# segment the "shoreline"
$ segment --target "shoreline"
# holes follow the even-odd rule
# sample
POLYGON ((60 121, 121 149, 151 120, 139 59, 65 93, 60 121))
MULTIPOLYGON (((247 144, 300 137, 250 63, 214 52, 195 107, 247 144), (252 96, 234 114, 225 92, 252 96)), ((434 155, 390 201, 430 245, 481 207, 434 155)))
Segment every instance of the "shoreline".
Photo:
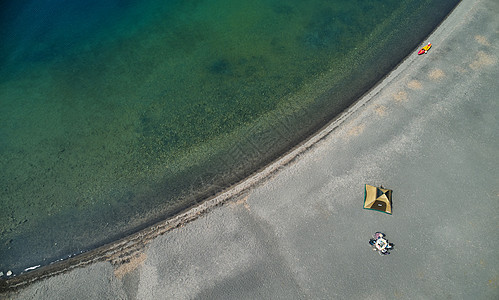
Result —
MULTIPOLYGON (((217 154, 216 159, 204 159, 215 146, 196 144, 182 155, 170 160, 169 152, 161 144, 169 141, 171 136, 153 128, 166 128, 161 120, 168 120, 168 113, 155 114, 152 109, 140 114, 142 106, 126 109, 124 114, 98 114, 97 120, 116 119, 109 131, 105 130, 108 125, 97 123, 96 129, 101 133, 96 136, 84 130, 83 134, 93 138, 71 138, 75 128, 87 128, 83 122, 87 117, 73 116, 72 112, 86 111, 88 115, 95 115, 84 106, 58 108, 46 119, 57 120, 58 115, 68 116, 65 120, 50 122, 44 126, 38 126, 42 132, 35 135, 49 142, 40 145, 28 135, 17 140, 31 141, 30 145, 12 143, 18 147, 27 149, 26 157, 35 157, 39 163, 30 168, 16 168, 23 160, 12 152, 12 156, 6 156, 7 167, 4 178, 8 182, 18 171, 23 177, 13 181, 3 198, 7 208, 2 215, 10 222, 5 222, 1 243, 9 244, 0 250, 4 259, 1 263, 1 270, 9 269, 19 275, 26 267, 58 260, 112 242, 145 228, 221 191, 220 186, 226 187, 239 181, 271 162, 315 132, 359 97, 394 67, 393 63, 401 60, 408 53, 407 45, 413 46, 426 34, 435 27, 433 21, 420 25, 417 16, 430 4, 409 1, 378 25, 368 39, 354 44, 358 51, 343 51, 342 57, 354 57, 345 61, 334 50, 331 62, 323 50, 306 52, 305 56, 291 56, 307 70, 316 62, 328 62, 323 74, 300 77, 296 74, 298 93, 288 87, 295 80, 264 80, 266 89, 288 90, 290 97, 280 98, 287 107, 268 116, 269 122, 258 120, 255 126, 243 124, 240 131, 232 135, 233 141, 226 140, 229 155, 217 154), (409 42, 406 38, 412 36, 405 28, 424 28, 421 35, 409 42), (35 180, 27 187, 13 188, 27 176, 35 180), (65 133, 57 134, 51 140, 52 128, 62 128, 65 133), (379 70, 371 73, 369 82, 362 75, 373 69, 379 70), (337 100, 343 103, 333 110, 331 104, 337 100), (196 198, 190 197, 202 184, 206 189, 200 188, 196 198), (130 151, 127 141, 137 146, 130 151), (275 116, 286 115, 280 123, 275 116), (329 74, 334 67, 338 76, 329 74), (136 130, 140 133, 138 139, 133 138, 136 130), (335 77, 345 82, 336 84, 335 77), (105 146, 108 151, 100 151, 101 146, 105 146), (185 190, 187 201, 181 196, 185 190), (201 149, 200 154, 193 154, 197 149, 201 149), (373 56, 376 63, 369 64, 373 56), (305 111, 306 104, 312 107, 305 111), (73 235, 76 239, 65 239, 73 235), (404 41, 396 42, 401 36, 404 41), (100 166, 94 171, 95 164, 100 166)), ((306 28, 307 34, 329 34, 331 14, 320 14, 309 21, 306 17, 298 28, 306 28), (325 27, 316 21, 326 22, 325 27)), ((62 72, 53 83, 58 86, 68 84, 64 92, 84 103, 96 102, 83 94, 80 98, 72 93, 71 84, 74 78, 62 72)), ((121 90, 120 77, 109 74, 113 86, 121 90)), ((431 6, 437 11, 448 12, 448 5, 431 6)), ((149 87, 156 88, 161 80, 157 80, 138 92, 137 96, 149 87)), ((197 124, 205 118, 195 114, 190 123, 197 124)), ((79 74, 84 78, 92 74, 91 69, 79 74)), ((289 68, 268 67, 278 73, 289 68)), ((32 98, 20 90, 19 98, 32 98)), ((155 76, 163 74, 164 68, 156 69, 155 76)), ((291 37, 285 45, 297 45, 291 37)), ((248 94, 246 104, 252 102, 252 94, 248 94)), ((443 13, 432 19, 438 23, 443 13)), ((35 86, 45 81, 42 75, 39 83, 33 82, 35 86)), ((89 87, 93 81, 84 80, 89 87)), ((319 11, 311 6, 310 12, 319 11)), ((104 58, 115 53, 111 50, 104 58)), ((246 115, 244 108, 239 114, 246 115)), ((174 125, 172 132, 178 132, 174 125)), ((59 66, 64 69, 64 62, 59 66)))
MULTIPOLYGON (((268 165, 262 167, 240 182, 226 189, 218 195, 208 198, 200 204, 186 209, 177 215, 124 238, 87 252, 50 265, 44 266, 39 269, 7 279, 0 279, 0 292, 19 289, 43 279, 55 276, 101 261, 110 261, 115 267, 125 263, 143 249, 149 242, 171 230, 182 226, 206 214, 216 207, 238 199, 250 190, 258 186, 279 172, 283 168, 293 164, 298 159, 326 138, 360 109, 367 105, 375 96, 420 58, 412 53, 397 63, 395 68, 388 73, 344 111, 319 130, 291 149, 268 165)), ((446 20, 454 14, 457 9, 464 2, 460 2, 439 24, 429 35, 425 40, 434 35, 440 35, 449 28, 441 28, 446 20)))

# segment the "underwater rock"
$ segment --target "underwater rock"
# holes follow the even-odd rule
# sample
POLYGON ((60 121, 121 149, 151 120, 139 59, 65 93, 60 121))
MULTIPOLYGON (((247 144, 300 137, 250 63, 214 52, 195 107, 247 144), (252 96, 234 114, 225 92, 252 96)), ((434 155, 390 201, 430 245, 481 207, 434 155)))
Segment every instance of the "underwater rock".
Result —
POLYGON ((218 60, 211 64, 208 69, 209 69, 210 73, 214 74, 223 75, 229 75, 233 74, 231 65, 228 60, 224 59, 218 59, 218 60))

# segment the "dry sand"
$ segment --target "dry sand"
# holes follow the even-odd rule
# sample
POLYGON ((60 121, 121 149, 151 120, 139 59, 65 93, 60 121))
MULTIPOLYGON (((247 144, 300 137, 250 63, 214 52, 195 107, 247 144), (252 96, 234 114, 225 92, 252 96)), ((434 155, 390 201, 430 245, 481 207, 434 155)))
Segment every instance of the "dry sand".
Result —
MULTIPOLYGON (((224 205, 215 207, 195 220, 148 241, 142 248, 124 258, 98 262, 38 281, 4 296, 13 299, 183 299, 200 298, 223 299, 299 299, 304 298, 357 299, 499 299, 498 175, 499 149, 498 94, 499 2, 492 0, 464 0, 428 40, 434 45, 427 55, 412 55, 340 118, 303 145, 248 181, 265 180, 224 205), (365 183, 393 188, 393 216, 362 209, 365 183), (369 237, 379 229, 397 246, 390 256, 383 257, 372 252, 368 244, 369 237)), ((244 190, 245 184, 235 188, 244 190)), ((216 201, 226 201, 223 196, 216 201)))

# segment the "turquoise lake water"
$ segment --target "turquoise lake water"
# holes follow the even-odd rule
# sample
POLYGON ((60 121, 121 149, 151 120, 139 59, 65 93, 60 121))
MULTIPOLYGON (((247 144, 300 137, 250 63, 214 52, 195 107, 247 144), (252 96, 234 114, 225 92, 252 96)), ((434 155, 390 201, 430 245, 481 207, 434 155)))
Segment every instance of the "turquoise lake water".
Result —
POLYGON ((0 175, 0 271, 13 270, 17 275, 29 266, 42 265, 83 252, 125 236, 175 214, 237 182, 281 155, 328 122, 356 100, 416 48, 459 1, 359 0, 259 1, 197 0, 93 1, 39 0, 35 1, 5 1, 0 4, 0 158, 2 171, 0 175))

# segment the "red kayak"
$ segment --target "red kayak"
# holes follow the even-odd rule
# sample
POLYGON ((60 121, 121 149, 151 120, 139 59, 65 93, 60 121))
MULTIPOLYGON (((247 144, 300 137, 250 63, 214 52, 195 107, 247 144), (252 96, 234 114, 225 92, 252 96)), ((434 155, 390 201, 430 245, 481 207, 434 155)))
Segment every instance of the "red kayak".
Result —
POLYGON ((432 44, 431 43, 427 43, 429 44, 425 46, 420 50, 419 49, 418 55, 425 54, 429 51, 428 50, 432 47, 432 44))

